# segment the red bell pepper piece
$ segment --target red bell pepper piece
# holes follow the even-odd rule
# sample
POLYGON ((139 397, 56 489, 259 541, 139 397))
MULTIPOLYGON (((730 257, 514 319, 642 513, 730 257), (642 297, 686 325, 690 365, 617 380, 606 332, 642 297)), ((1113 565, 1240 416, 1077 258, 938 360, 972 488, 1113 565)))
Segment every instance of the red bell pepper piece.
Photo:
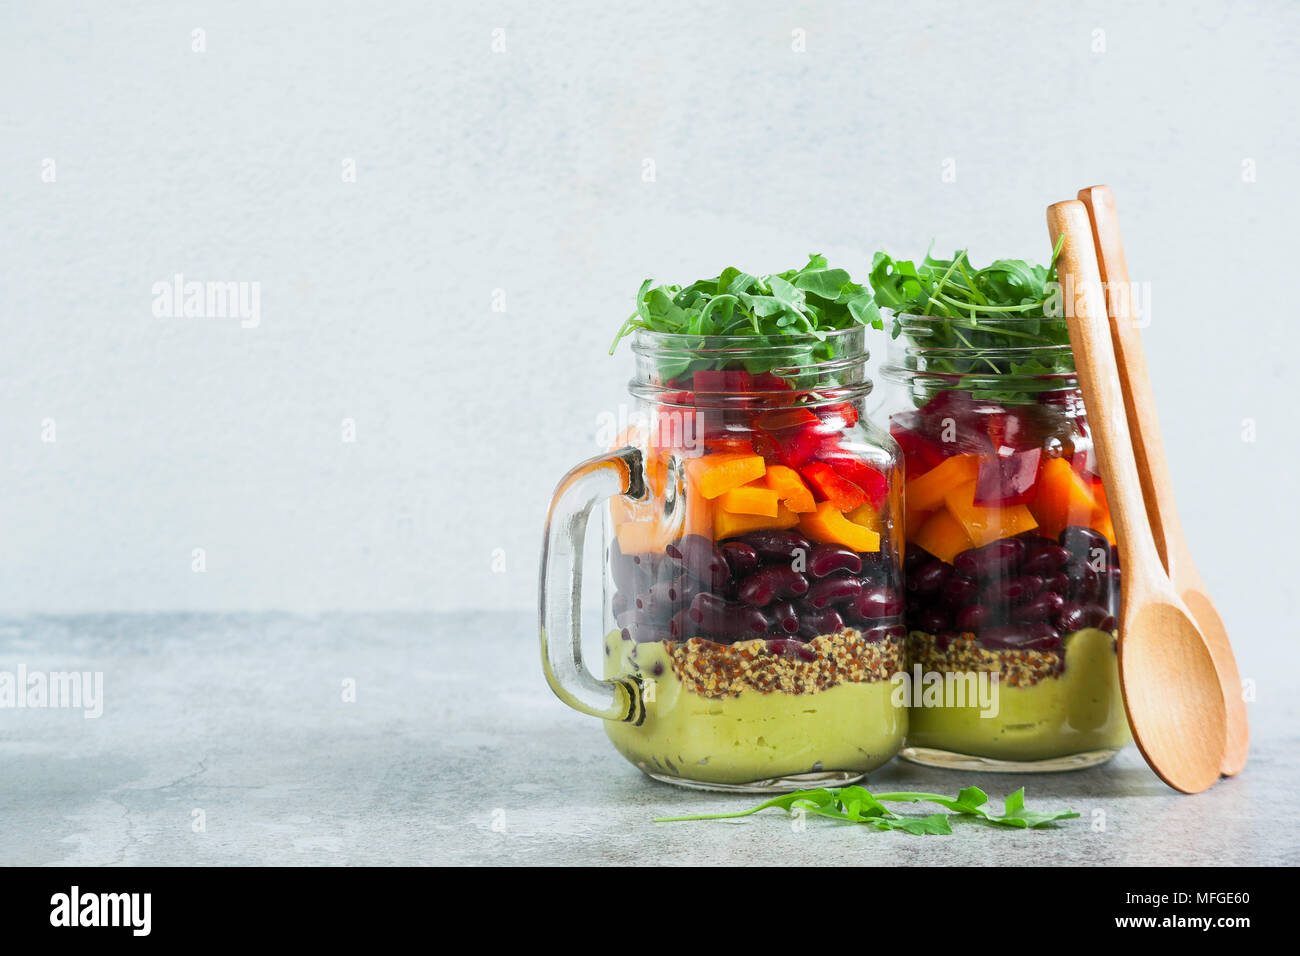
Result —
POLYGON ((750 373, 743 370, 697 370, 693 376, 694 391, 708 393, 745 393, 754 391, 754 380, 750 373))
POLYGON ((830 464, 837 474, 861 489, 872 506, 877 509, 883 504, 888 492, 888 479, 873 466, 846 452, 841 452, 823 456, 822 461, 830 464))
POLYGON ((801 473, 820 500, 830 501, 840 512, 852 511, 867 501, 867 495, 858 485, 839 474, 828 462, 817 461, 806 465, 801 469, 801 473))
POLYGON ((818 417, 806 408, 794 407, 766 411, 756 417, 754 429, 754 449, 766 458, 791 467, 797 470, 817 456, 828 439, 834 438, 834 430, 827 428, 818 417))

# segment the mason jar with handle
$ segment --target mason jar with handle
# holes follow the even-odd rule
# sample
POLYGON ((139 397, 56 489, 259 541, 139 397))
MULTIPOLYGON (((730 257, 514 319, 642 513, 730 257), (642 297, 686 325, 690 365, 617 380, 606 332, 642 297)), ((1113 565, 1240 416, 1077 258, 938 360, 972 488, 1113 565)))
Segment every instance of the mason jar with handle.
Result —
POLYGON ((752 338, 634 332, 631 423, 608 452, 574 468, 559 484, 548 515, 541 569, 540 615, 543 663, 550 687, 570 707, 603 719, 608 737, 622 755, 654 779, 693 787, 761 792, 850 783, 889 760, 902 744, 908 714, 899 676, 903 670, 900 471, 894 441, 863 416, 863 400, 870 390, 863 328, 859 327, 815 335, 791 335, 757 346, 752 338), (583 660, 579 630, 582 551, 589 514, 599 505, 605 525, 603 658, 595 669, 583 660))

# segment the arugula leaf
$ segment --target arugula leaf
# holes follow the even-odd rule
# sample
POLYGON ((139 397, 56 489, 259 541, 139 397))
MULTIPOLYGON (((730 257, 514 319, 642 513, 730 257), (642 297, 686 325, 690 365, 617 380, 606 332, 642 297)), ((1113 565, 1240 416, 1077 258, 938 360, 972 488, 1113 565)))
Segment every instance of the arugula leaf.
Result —
POLYGON ((1071 810, 1042 812, 1027 810, 1024 805, 1024 787, 1006 797, 1003 814, 996 814, 987 809, 988 795, 978 787, 964 787, 955 798, 925 792, 895 792, 874 795, 861 786, 797 791, 774 798, 748 810, 726 813, 657 818, 653 822, 674 822, 740 818, 755 814, 765 809, 778 808, 790 813, 800 811, 845 822, 868 825, 880 830, 896 830, 919 835, 940 835, 952 833, 950 819, 968 817, 996 826, 1022 829, 1051 827, 1056 821, 1077 818, 1081 814, 1071 810), (950 811, 950 815, 934 814, 923 817, 897 815, 885 806, 885 802, 934 803, 950 811))
POLYGON ((1020 260, 999 259, 981 270, 972 266, 965 250, 956 251, 952 259, 935 259, 929 252, 919 265, 877 251, 870 276, 874 306, 893 311, 892 338, 904 335, 925 351, 925 385, 914 397, 921 406, 939 389, 969 390, 975 398, 1011 404, 1027 404, 1036 401, 1036 384, 1031 377, 1073 372, 1073 357, 1068 348, 1068 328, 1061 313, 1055 266, 1060 247, 1059 240, 1047 267, 1020 260), (1006 349, 1041 350, 1018 359, 1007 356, 1006 349), (907 315, 920 316, 929 321, 905 320, 907 315))
MULTIPOLYGON (((824 342, 829 332, 860 326, 884 327, 870 290, 853 282, 847 270, 830 268, 824 256, 813 254, 801 269, 758 277, 729 266, 716 277, 699 280, 688 286, 656 285, 649 278, 639 287, 635 312, 620 326, 609 351, 612 355, 623 338, 640 328, 659 333, 698 336, 744 336, 752 338, 754 347, 789 345, 789 336, 803 335, 824 342)), ((709 361, 666 360, 659 370, 667 380, 697 368, 714 367, 709 361)), ((747 370, 755 373, 791 363, 789 356, 778 360, 749 359, 745 363, 747 370)), ((809 364, 831 358, 831 348, 813 343, 806 352, 809 364)))

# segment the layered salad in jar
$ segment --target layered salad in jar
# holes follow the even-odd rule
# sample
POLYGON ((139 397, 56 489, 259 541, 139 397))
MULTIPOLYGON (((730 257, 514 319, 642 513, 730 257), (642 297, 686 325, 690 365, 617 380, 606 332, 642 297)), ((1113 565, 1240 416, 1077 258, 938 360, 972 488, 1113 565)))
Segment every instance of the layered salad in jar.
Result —
POLYGON ((639 371, 631 389, 645 418, 615 442, 642 449, 647 488, 643 500, 618 499, 611 505, 605 677, 635 676, 644 686, 645 720, 606 724, 608 735, 624 756, 654 778, 724 787, 780 789, 812 781, 850 781, 890 759, 901 745, 907 720, 891 680, 904 668, 900 490, 892 441, 862 418, 862 398, 871 386, 864 376, 863 306, 868 294, 817 256, 804 269, 758 279, 732 270, 684 289, 643 287, 632 333, 639 371))
POLYGON ((973 762, 996 769, 1063 769, 1105 761, 1129 739, 1118 682, 1115 634, 1121 576, 1113 528, 1073 370, 1066 326, 1054 309, 1051 268, 1004 260, 977 271, 961 252, 951 260, 926 259, 920 266, 878 255, 872 277, 877 303, 893 310, 895 346, 886 374, 894 391, 888 428, 902 450, 906 477, 905 547, 907 652, 914 684, 972 674, 996 685, 993 703, 914 694, 905 757, 939 765, 960 766, 973 762))

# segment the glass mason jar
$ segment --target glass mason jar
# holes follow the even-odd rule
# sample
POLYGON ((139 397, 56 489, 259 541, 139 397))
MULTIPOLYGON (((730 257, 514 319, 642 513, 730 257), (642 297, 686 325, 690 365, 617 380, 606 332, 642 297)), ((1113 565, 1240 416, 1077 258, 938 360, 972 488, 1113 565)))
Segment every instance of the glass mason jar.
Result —
POLYGON ((609 453, 577 466, 560 482, 548 516, 540 597, 543 661, 552 690, 575 709, 604 718, 608 736, 622 755, 656 780, 703 788, 768 792, 852 782, 892 758, 904 740, 907 713, 902 693, 894 693, 904 662, 901 575, 901 471, 893 441, 861 413, 870 388, 862 327, 825 335, 781 336, 780 344, 756 346, 753 338, 635 333, 632 422, 609 453), (606 498, 603 674, 598 679, 583 663, 578 630, 581 553, 588 511, 606 498))
MULTIPOLYGON (((884 369, 889 427, 905 458, 906 620, 912 707, 904 757, 923 764, 970 769, 1033 771, 1075 769, 1107 761, 1130 740, 1119 687, 1115 636, 1120 580, 1114 534, 1068 344, 997 349, 952 347, 946 318, 904 315, 884 369)), ((981 327, 1005 330, 998 340, 1024 335, 1015 328, 1024 319, 960 320, 976 332, 981 327)))

